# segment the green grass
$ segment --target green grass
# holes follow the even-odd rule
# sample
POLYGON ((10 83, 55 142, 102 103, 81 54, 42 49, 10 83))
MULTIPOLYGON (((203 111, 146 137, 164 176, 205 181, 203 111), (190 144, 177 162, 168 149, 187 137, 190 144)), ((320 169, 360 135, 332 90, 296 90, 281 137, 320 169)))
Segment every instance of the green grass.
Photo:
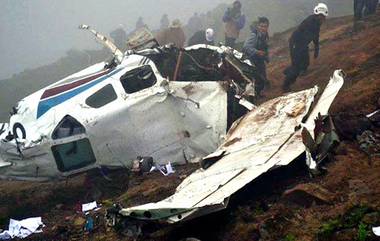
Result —
POLYGON ((286 241, 296 241, 296 239, 295 235, 291 234, 287 234, 284 239, 286 241))
POLYGON ((363 241, 367 240, 368 234, 369 236, 368 226, 362 223, 360 223, 358 227, 358 241, 363 241))

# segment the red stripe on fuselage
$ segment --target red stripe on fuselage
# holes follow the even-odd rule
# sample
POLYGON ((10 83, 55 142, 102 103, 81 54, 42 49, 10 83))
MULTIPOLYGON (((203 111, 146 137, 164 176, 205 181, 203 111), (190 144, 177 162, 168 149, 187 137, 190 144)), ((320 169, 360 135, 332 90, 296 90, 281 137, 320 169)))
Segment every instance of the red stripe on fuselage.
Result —
POLYGON ((41 96, 41 100, 58 94, 74 88, 89 82, 102 76, 107 74, 112 70, 107 70, 107 71, 91 76, 71 83, 56 87, 49 89, 44 91, 43 95, 41 96))

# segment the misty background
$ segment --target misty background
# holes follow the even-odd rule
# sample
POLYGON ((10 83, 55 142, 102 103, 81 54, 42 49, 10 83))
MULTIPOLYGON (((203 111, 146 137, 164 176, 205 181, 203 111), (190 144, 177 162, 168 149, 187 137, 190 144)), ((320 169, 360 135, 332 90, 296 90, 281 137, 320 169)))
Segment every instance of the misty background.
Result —
POLYGON ((67 50, 72 48, 83 49, 100 48, 100 45, 95 42, 88 32, 78 30, 79 24, 87 24, 105 34, 117 28, 121 23, 127 32, 133 30, 139 16, 143 17, 145 23, 153 29, 158 28, 161 15, 168 12, 170 18, 179 18, 184 22, 195 12, 203 12, 227 0, 140 0, 110 0, 104 1, 80 0, 0 0, 0 50, 1 54, 0 59, 0 79, 4 79, 27 68, 34 68, 54 61, 63 56, 67 50))
MULTIPOLYGON (((23 97, 41 88, 94 63, 104 60, 110 55, 94 38, 89 32, 77 29, 80 24, 87 24, 107 36, 112 31, 121 27, 128 33, 134 30, 138 18, 142 17, 145 23, 152 30, 158 29, 162 15, 166 13, 171 21, 176 18, 180 18, 188 38, 193 34, 186 25, 189 19, 196 12, 202 16, 203 27, 213 27, 216 33, 217 42, 224 41, 224 26, 221 20, 225 10, 232 4, 233 0, 114 0, 102 1, 80 0, 0 0, 0 122, 7 122, 9 109, 23 97)), ((241 34, 239 41, 243 41, 249 36, 249 24, 259 16, 266 16, 271 20, 270 33, 282 32, 297 25, 307 16, 312 14, 314 6, 321 1, 328 4, 330 17, 352 14, 352 0, 241 0, 243 6, 242 11, 246 15, 247 23, 241 34)))

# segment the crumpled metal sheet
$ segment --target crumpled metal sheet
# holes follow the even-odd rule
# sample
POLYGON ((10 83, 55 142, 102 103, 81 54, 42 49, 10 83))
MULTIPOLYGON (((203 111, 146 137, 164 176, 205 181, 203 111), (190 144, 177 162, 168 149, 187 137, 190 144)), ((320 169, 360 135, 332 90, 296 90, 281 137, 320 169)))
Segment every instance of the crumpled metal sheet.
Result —
MULTIPOLYGON (((227 112, 226 102, 227 97, 223 88, 217 82, 169 82, 169 92, 162 95, 147 95, 127 102, 126 114, 111 113, 89 130, 94 132, 91 139, 94 147, 96 147, 96 154, 100 160, 118 159, 131 160, 137 156, 152 156, 156 163, 163 164, 169 162, 183 164, 188 161, 199 159, 215 150, 220 143, 220 136, 225 135, 227 112), (103 134, 95 131, 98 129, 108 131, 103 134), (109 128, 109 123, 113 123, 113 128, 109 128), (107 138, 110 134, 113 138, 107 138)), ((102 160, 103 165, 112 164, 102 160)))
MULTIPOLYGON (((318 114, 327 115, 329 108, 334 100, 340 89, 344 85, 343 72, 340 70, 335 70, 332 77, 329 82, 309 116, 305 123, 301 125, 308 130, 314 139, 314 131, 315 124, 314 120, 317 118, 318 114)), ((287 165, 305 151, 305 147, 302 141, 302 129, 298 129, 289 140, 280 150, 273 158, 274 159, 278 160, 276 166, 283 166, 287 165)))
POLYGON ((270 169, 273 165, 271 158, 278 150, 280 146, 288 140, 294 132, 295 127, 299 125, 302 119, 307 113, 317 91, 317 87, 308 90, 283 96, 267 102, 261 105, 256 109, 247 114, 228 134, 226 141, 221 146, 216 153, 224 151, 223 157, 206 170, 200 169, 184 180, 174 195, 158 203, 149 204, 120 211, 125 215, 136 210, 165 209, 175 208, 176 209, 193 209, 222 203, 225 199, 261 174, 270 169))
MULTIPOLYGON (((206 169, 199 169, 184 180, 177 188, 175 194, 157 203, 152 203, 120 210, 121 215, 137 218, 150 219, 146 217, 139 217, 138 213, 172 209, 179 210, 188 210, 180 215, 176 214, 170 217, 160 217, 168 222, 175 222, 194 217, 197 212, 203 211, 203 214, 214 211, 214 207, 219 205, 226 206, 226 201, 231 195, 262 174, 279 165, 286 165, 306 150, 299 135, 301 131, 295 129, 301 125, 303 119, 307 114, 317 92, 318 87, 282 96, 266 102, 246 115, 230 129, 225 142, 212 154, 202 160, 221 158, 215 161, 206 169)), ((336 72, 323 93, 321 98, 306 122, 307 127, 313 127, 314 118, 319 112, 323 114, 327 112, 332 102, 343 83, 343 78, 336 72)), ((154 219, 161 219, 155 215, 154 219)))

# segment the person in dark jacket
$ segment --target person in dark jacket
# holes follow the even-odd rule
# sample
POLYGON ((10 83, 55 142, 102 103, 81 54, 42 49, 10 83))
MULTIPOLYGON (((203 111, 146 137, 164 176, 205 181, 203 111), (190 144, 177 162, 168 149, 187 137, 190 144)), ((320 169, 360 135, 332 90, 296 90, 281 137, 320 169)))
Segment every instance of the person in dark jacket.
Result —
POLYGON ((328 15, 328 9, 326 5, 320 2, 314 9, 314 14, 306 18, 295 31, 294 31, 289 40, 289 44, 291 60, 291 65, 283 71, 286 77, 283 84, 283 91, 290 91, 290 85, 294 83, 301 72, 303 72, 307 70, 309 63, 309 48, 308 46, 310 42, 314 42, 314 58, 317 58, 319 55, 319 40, 320 28, 325 19, 328 15))
POLYGON ((259 17, 258 22, 254 22, 251 26, 251 34, 249 38, 245 42, 243 47, 243 51, 244 55, 248 57, 251 62, 257 67, 257 71, 261 78, 256 79, 255 86, 257 95, 260 96, 262 91, 267 83, 266 65, 269 61, 268 41, 269 39, 268 31, 269 25, 269 20, 265 17, 259 17))
POLYGON ((239 36, 240 30, 244 28, 245 24, 245 16, 241 11, 242 6, 240 1, 235 1, 232 8, 228 8, 225 13, 223 17, 223 21, 225 24, 225 45, 233 48, 235 47, 235 43, 239 36))
POLYGON ((366 4, 366 1, 369 1, 367 0, 354 0, 354 20, 361 20, 363 15, 363 11, 366 4))
POLYGON ((378 0, 366 0, 365 7, 365 15, 371 15, 376 13, 377 6, 378 4, 378 0))
POLYGON ((214 30, 210 28, 209 27, 206 31, 202 30, 196 32, 188 41, 188 46, 190 46, 199 44, 214 45, 214 30))

